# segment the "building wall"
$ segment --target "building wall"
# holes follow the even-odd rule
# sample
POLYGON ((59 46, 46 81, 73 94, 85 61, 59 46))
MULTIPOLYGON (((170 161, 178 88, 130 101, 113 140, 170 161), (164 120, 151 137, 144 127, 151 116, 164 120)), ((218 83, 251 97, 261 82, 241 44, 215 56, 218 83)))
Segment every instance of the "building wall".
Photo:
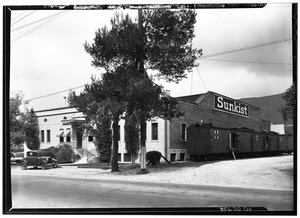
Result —
POLYGON ((210 122, 213 126, 223 128, 235 128, 239 126, 243 126, 258 132, 264 131, 269 132, 270 130, 270 122, 260 118, 261 116, 260 109, 254 106, 248 105, 249 115, 248 117, 233 114, 217 110, 214 109, 214 93, 208 92, 206 96, 201 99, 198 103, 193 103, 181 101, 179 103, 179 109, 184 112, 183 116, 179 118, 173 118, 170 123, 170 153, 176 154, 176 160, 180 159, 180 153, 185 153, 186 155, 185 160, 189 158, 187 151, 187 142, 181 140, 182 128, 182 124, 185 123, 189 126, 198 123, 204 123, 209 124, 210 122))
MULTIPOLYGON (((164 155, 165 155, 165 128, 164 123, 166 122, 162 119, 158 118, 154 118, 146 123, 146 152, 151 151, 158 151, 164 155), (153 140, 152 137, 152 123, 157 123, 158 131, 157 139, 153 140)), ((125 122, 124 120, 120 120, 119 124, 120 128, 119 152, 118 152, 121 157, 121 162, 126 162, 125 159, 124 155, 128 154, 127 153, 125 147, 125 131, 124 126, 125 122)), ((136 162, 139 162, 139 157, 137 157, 136 162)))
MULTIPOLYGON (((77 117, 82 116, 82 113, 77 111, 75 108, 59 108, 54 110, 36 111, 38 119, 40 130, 40 140, 41 138, 41 130, 44 130, 45 140, 41 144, 40 148, 42 149, 47 148, 53 146, 57 146, 61 143, 59 135, 61 128, 66 133, 68 128, 71 130, 70 135, 70 142, 67 142, 65 135, 64 138, 64 142, 72 145, 76 150, 76 133, 73 129, 71 125, 63 125, 62 121, 67 119, 71 117, 77 117), (47 142, 47 130, 50 130, 50 142, 47 142)), ((155 118, 147 122, 146 137, 146 151, 159 151, 165 156, 166 137, 167 135, 165 129, 165 120, 157 118, 155 118), (152 123, 157 123, 157 139, 152 139, 152 123)), ((119 123, 120 128, 119 155, 120 162, 129 162, 125 157, 127 153, 125 147, 125 131, 124 127, 125 121, 121 119, 119 123)), ((82 148, 87 150, 92 151, 96 149, 93 141, 89 141, 83 138, 82 143, 82 148)), ((135 161, 139 162, 139 155, 135 161)))
MULTIPOLYGON (((77 116, 82 116, 82 113, 77 111, 75 108, 56 108, 58 109, 49 110, 37 111, 36 113, 38 120, 40 131, 40 141, 41 139, 40 149, 43 149, 54 146, 58 146, 61 143, 67 143, 73 146, 74 148, 74 140, 76 140, 76 132, 71 130, 73 129, 71 125, 63 125, 62 121, 74 116, 79 117, 77 116), (70 142, 67 142, 67 136, 63 135, 64 141, 60 143, 60 137, 58 136, 60 132, 61 128, 63 130, 64 134, 69 130, 70 130, 70 142), (50 142, 47 142, 47 130, 50 130, 50 142), (41 132, 43 129, 45 137, 44 142, 42 142, 41 137, 42 139, 41 132)), ((87 146, 88 150, 94 149, 94 143, 92 142, 86 142, 83 138, 82 142, 82 146, 87 146)))
MULTIPOLYGON (((223 128, 235 128, 241 126, 246 127, 258 132, 264 131, 269 132, 270 130, 270 122, 261 119, 261 113, 259 108, 249 105, 248 105, 248 117, 238 115, 214 109, 214 97, 215 93, 209 91, 194 102, 179 101, 179 109, 184 112, 183 116, 178 118, 174 118, 170 121, 158 118, 153 119, 147 122, 146 145, 147 152, 153 150, 158 151, 168 159, 172 161, 183 160, 188 160, 189 156, 187 152, 187 139, 182 141, 183 134, 182 130, 183 124, 188 128, 188 127, 197 123, 211 123, 213 126, 223 128), (152 123, 157 123, 157 139, 152 140, 152 123)), ((74 108, 62 108, 60 109, 37 112, 39 123, 41 130, 45 130, 50 129, 51 133, 51 140, 49 143, 45 142, 41 144, 41 148, 59 145, 59 137, 57 137, 61 128, 65 130, 71 126, 69 125, 63 126, 61 121, 67 117, 78 116, 83 115, 74 108), (45 118, 48 120, 45 122, 45 118)), ((125 144, 124 120, 120 120, 119 160, 122 162, 127 162, 125 144)), ((86 147, 89 151, 95 149, 94 142, 82 142, 82 145, 86 147)), ((139 158, 135 161, 139 162, 139 158)), ((73 131, 73 138, 75 137, 73 131)))

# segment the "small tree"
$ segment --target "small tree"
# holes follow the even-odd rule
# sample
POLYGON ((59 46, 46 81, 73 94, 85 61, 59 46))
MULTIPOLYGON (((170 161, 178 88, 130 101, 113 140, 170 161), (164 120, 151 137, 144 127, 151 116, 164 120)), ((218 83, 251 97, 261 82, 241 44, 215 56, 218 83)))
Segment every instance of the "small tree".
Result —
MULTIPOLYGON (((127 90, 129 79, 127 75, 130 70, 130 67, 126 65, 119 65, 116 69, 112 69, 103 75, 101 79, 92 78, 92 82, 90 85, 86 85, 84 91, 78 96, 76 96, 75 92, 70 93, 68 100, 69 100, 70 105, 75 106, 80 111, 87 115, 87 119, 96 125, 99 131, 95 131, 100 133, 101 129, 101 119, 108 119, 112 121, 112 145, 112 156, 111 160, 112 168, 112 172, 119 171, 118 164, 118 126, 120 118, 124 114, 126 107, 125 108, 126 97, 128 90, 127 90)), ((104 142, 101 139, 100 134, 98 143, 107 143, 106 138, 104 142)))
POLYGON ((281 107, 279 110, 281 112, 284 122, 285 122, 289 119, 293 119, 296 114, 296 90, 295 83, 293 83, 291 87, 285 91, 285 92, 282 98, 285 100, 286 104, 282 106, 281 107))
POLYGON ((24 117, 24 124, 23 129, 25 137, 25 141, 27 146, 30 150, 38 150, 40 146, 39 132, 38 119, 32 107, 29 112, 28 110, 24 117))
POLYGON ((23 95, 21 91, 16 93, 12 93, 11 97, 10 98, 9 111, 9 115, 10 135, 10 144, 11 150, 15 150, 15 149, 19 150, 25 140, 25 136, 23 130, 23 126, 24 112, 22 112, 20 108, 21 108, 23 99, 23 95))
POLYGON ((131 114, 131 115, 126 116, 125 121, 125 127, 124 125, 125 131, 125 147, 126 151, 130 154, 132 159, 132 163, 135 163, 139 150, 140 146, 140 139, 139 137, 140 133, 139 128, 138 118, 135 114, 131 114))
POLYGON ((104 110, 104 114, 102 113, 97 116, 97 120, 96 124, 97 128, 92 130, 93 134, 95 137, 95 141, 94 143, 97 151, 100 155, 100 157, 101 161, 106 162, 110 162, 111 158, 112 139, 111 122, 111 121, 107 113, 109 112, 105 111, 104 110))

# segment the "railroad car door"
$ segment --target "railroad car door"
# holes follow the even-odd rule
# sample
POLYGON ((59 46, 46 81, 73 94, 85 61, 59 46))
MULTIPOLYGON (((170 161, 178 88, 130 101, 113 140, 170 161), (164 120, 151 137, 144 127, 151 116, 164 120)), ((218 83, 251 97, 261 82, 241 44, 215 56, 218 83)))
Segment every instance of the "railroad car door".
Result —
POLYGON ((270 149, 271 143, 270 145, 270 140, 269 136, 265 136, 264 139, 264 149, 265 151, 269 151, 270 149))
POLYGON ((251 154, 253 151, 254 137, 254 136, 255 135, 251 134, 250 143, 250 148, 251 154))
POLYGON ((240 135, 236 134, 238 133, 231 133, 233 132, 229 133, 229 150, 237 150, 239 148, 240 140, 240 135))

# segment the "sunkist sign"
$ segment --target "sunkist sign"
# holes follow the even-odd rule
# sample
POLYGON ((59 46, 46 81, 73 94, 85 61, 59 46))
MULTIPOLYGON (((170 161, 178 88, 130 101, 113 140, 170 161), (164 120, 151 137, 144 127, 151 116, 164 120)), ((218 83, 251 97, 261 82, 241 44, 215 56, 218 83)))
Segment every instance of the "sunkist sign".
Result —
POLYGON ((248 118, 248 111, 249 113, 248 106, 237 101, 215 94, 214 98, 215 105, 215 109, 230 113, 237 114, 235 115, 247 116, 248 118))

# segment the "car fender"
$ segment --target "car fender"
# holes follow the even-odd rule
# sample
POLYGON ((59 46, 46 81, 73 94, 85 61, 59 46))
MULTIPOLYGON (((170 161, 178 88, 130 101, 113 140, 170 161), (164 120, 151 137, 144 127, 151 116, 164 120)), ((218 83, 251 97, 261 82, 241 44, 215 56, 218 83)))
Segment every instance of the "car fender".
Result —
POLYGON ((43 165, 41 164, 46 164, 47 166, 47 161, 45 160, 43 160, 39 162, 39 166, 43 165))
POLYGON ((18 161, 18 164, 20 165, 24 162, 27 166, 27 164, 26 160, 22 160, 18 161))

